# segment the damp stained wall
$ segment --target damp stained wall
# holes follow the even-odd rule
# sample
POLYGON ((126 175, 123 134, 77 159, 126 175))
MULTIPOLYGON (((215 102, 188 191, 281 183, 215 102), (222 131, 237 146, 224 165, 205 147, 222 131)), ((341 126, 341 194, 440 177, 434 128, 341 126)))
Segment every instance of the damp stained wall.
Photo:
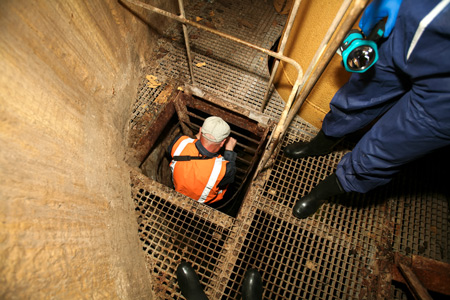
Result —
MULTIPOLYGON (((131 105, 135 98, 138 83, 151 57, 159 31, 168 25, 169 20, 114 0, 90 1, 2 0, 0 4, 0 247, 0 299, 152 299, 152 280, 145 265, 137 234, 137 226, 130 189, 129 170, 124 162, 125 144, 131 105)), ((168 11, 176 12, 176 1, 148 0, 147 2, 168 11)))

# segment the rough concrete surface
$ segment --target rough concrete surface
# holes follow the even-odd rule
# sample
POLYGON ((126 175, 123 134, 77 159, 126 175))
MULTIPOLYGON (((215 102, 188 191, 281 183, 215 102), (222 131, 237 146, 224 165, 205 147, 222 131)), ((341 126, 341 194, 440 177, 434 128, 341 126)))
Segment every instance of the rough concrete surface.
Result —
MULTIPOLYGON (((150 25, 156 23, 160 30, 165 20, 156 19, 141 9, 112 0, 100 1, 31 1, 17 0, 0 3, 0 128, 0 299, 152 299, 151 281, 139 243, 133 202, 130 195, 129 170, 123 160, 130 108, 135 96, 141 72, 148 62, 158 31, 150 25)), ((165 10, 175 10, 174 1, 151 1, 165 10)))

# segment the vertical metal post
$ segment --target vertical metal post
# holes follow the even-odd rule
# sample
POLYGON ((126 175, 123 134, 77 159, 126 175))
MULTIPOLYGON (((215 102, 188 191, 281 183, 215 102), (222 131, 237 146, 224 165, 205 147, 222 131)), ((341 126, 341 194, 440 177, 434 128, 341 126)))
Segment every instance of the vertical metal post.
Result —
MULTIPOLYGON (((301 0, 295 0, 295 1, 291 10, 290 14, 281 42, 278 53, 279 54, 283 55, 284 50, 294 22, 295 18, 296 17, 301 0)), ((278 69, 280 62, 278 59, 275 59, 274 65, 271 74, 267 87, 267 89, 261 104, 260 111, 263 112, 266 105, 268 101, 271 88, 274 79, 278 69)))
POLYGON ((334 19, 329 28, 326 34, 318 48, 304 75, 304 81, 308 80, 308 79, 316 65, 317 65, 318 61, 327 47, 329 42, 330 42, 331 38, 336 31, 344 16, 351 4, 353 0, 344 0, 334 19))
POLYGON ((283 125, 283 132, 288 128, 290 123, 298 112, 304 102, 326 68, 349 31, 355 23, 368 4, 369 0, 360 0, 350 1, 350 0, 343 3, 337 15, 325 37, 318 52, 313 59, 313 65, 310 65, 307 71, 308 77, 304 77, 304 81, 307 81, 304 87, 290 111, 286 121, 283 125), (344 19, 345 14, 351 3, 351 2, 355 2, 348 14, 344 19), (338 31, 337 28, 343 18, 342 24, 338 31), (312 75, 308 78, 310 73, 312 75))
POLYGON ((269 142, 268 147, 265 151, 254 177, 255 177, 267 166, 265 166, 274 152, 284 134, 303 103, 315 85, 334 55, 344 39, 347 33, 351 28, 367 5, 369 0, 355 0, 355 4, 349 12, 347 16, 343 21, 339 30, 335 32, 333 39, 331 39, 332 35, 327 34, 326 38, 330 41, 330 45, 326 49, 323 55, 324 56, 318 55, 321 59, 317 59, 317 63, 309 79, 303 76, 303 81, 300 86, 294 85, 293 89, 286 105, 289 109, 287 117, 284 115, 285 111, 283 113, 275 129, 269 142), (297 91, 300 91, 298 98, 292 106, 293 99, 291 98, 295 92, 294 98, 296 98, 297 91))
MULTIPOLYGON (((195 78, 193 72, 192 61, 190 47, 189 38, 187 29, 187 25, 183 23, 182 25, 184 37, 186 48, 188 61, 188 65, 190 73, 192 84, 195 84, 195 78)), ((185 19, 185 14, 183 0, 178 0, 181 18, 185 19)))

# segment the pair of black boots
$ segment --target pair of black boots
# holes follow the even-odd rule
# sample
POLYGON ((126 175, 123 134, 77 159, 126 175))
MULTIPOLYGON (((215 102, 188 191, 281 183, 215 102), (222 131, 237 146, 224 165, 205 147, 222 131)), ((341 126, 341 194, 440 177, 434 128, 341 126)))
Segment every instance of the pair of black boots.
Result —
MULTIPOLYGON (((310 216, 315 213, 328 198, 341 194, 345 192, 342 187, 335 173, 334 173, 322 181, 307 195, 301 198, 295 205, 293 209, 293 215, 298 218, 302 219, 310 216)), ((284 155, 290 158, 294 158, 298 159, 310 156, 317 156, 329 154, 333 149, 343 138, 338 138, 326 136, 322 130, 321 130, 316 137, 309 142, 297 142, 289 145, 284 148, 284 155)))
MULTIPOLYGON (((184 297, 188 300, 208 300, 208 299, 202 288, 201 284, 193 267, 188 263, 188 262, 182 261, 177 269, 177 278, 180 289, 184 297)), ((256 269, 251 269, 246 272, 242 288, 242 300, 262 300, 262 280, 260 275, 256 269)))

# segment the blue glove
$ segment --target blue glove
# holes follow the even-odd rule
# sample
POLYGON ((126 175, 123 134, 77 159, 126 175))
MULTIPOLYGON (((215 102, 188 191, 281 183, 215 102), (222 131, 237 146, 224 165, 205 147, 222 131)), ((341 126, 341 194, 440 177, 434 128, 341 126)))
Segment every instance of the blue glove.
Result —
POLYGON ((394 27, 402 0, 374 0, 368 5, 363 14, 360 21, 359 26, 365 35, 369 35, 371 31, 378 22, 384 18, 388 16, 387 21, 385 26, 384 37, 388 37, 394 27))

